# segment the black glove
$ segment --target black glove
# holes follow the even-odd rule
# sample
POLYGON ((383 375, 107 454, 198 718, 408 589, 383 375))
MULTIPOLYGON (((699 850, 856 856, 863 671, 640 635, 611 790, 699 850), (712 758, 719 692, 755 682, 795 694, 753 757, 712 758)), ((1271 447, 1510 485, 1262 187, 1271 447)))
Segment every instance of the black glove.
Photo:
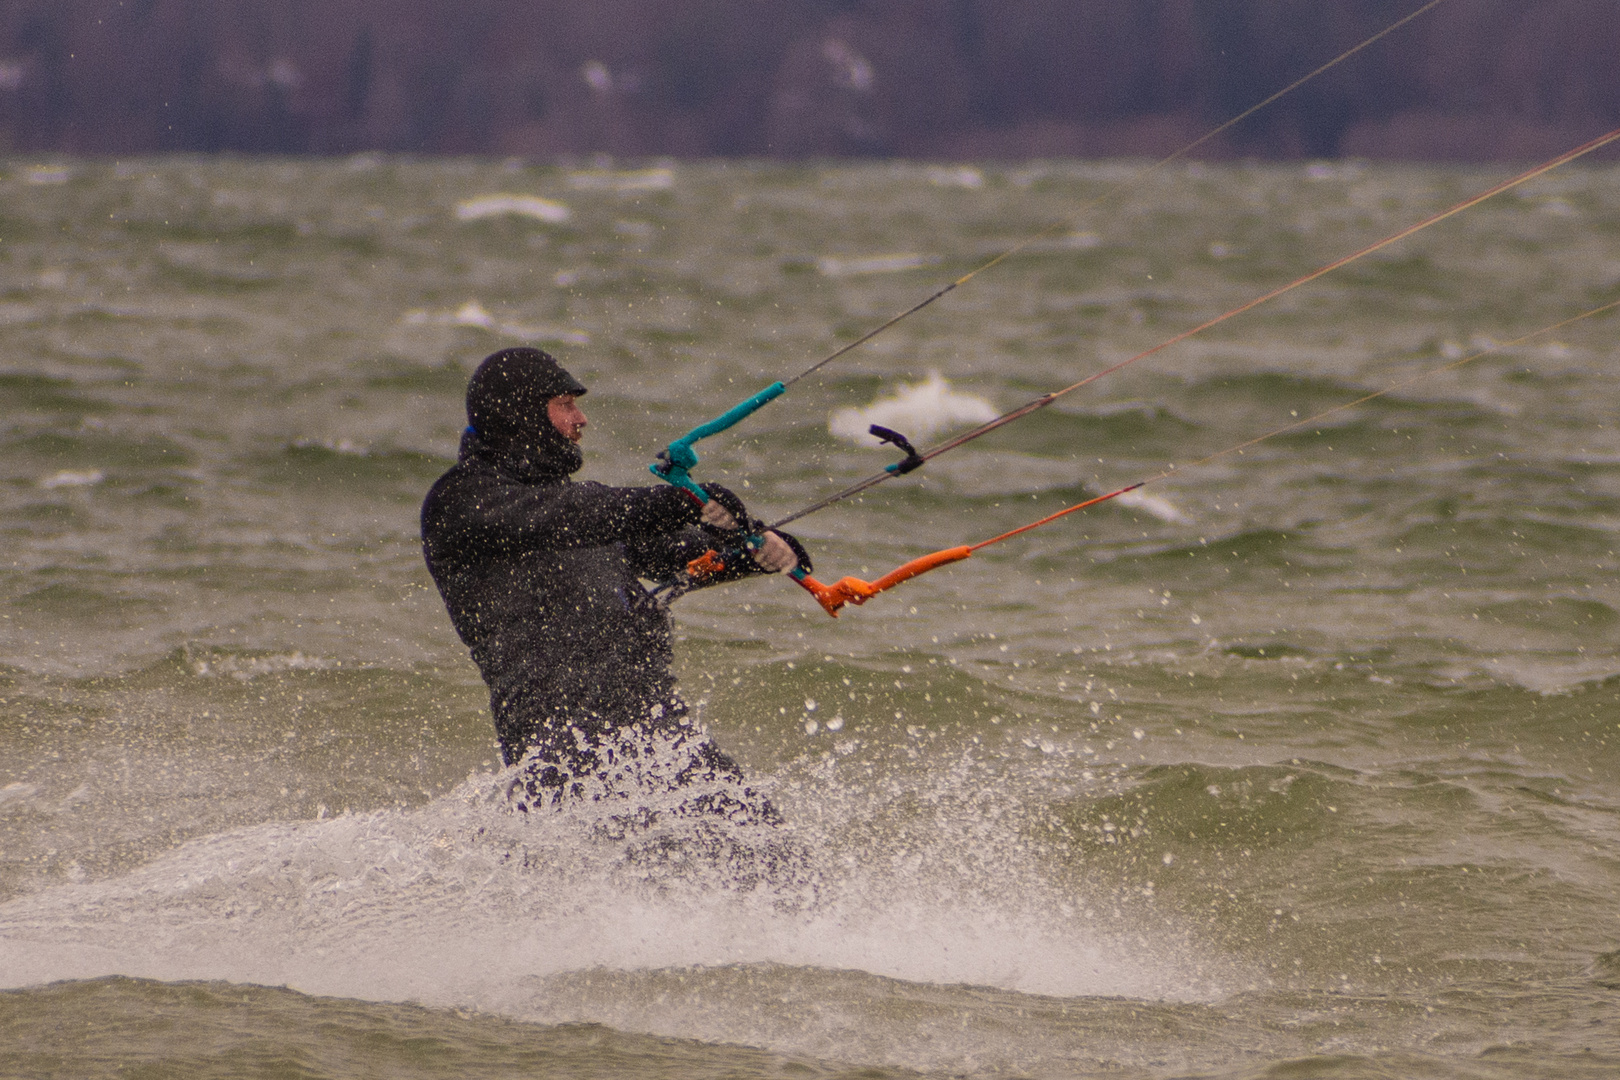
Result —
POLYGON ((796 569, 808 574, 813 572, 812 562, 807 550, 797 538, 787 532, 777 529, 772 531, 786 542, 793 551, 798 560, 798 565, 796 569))
POLYGON ((722 485, 711 483, 705 483, 700 485, 709 498, 730 513, 737 523, 736 531, 755 536, 764 530, 763 523, 750 515, 746 507, 737 495, 722 485))
MULTIPOLYGON (((738 523, 738 528, 732 535, 761 535, 768 529, 764 522, 752 516, 738 496, 733 492, 719 484, 705 483, 700 486, 710 498, 728 511, 738 523)), ((773 530, 791 547, 798 560, 798 568, 807 573, 812 572, 811 560, 807 550, 797 538, 781 530, 773 530)))

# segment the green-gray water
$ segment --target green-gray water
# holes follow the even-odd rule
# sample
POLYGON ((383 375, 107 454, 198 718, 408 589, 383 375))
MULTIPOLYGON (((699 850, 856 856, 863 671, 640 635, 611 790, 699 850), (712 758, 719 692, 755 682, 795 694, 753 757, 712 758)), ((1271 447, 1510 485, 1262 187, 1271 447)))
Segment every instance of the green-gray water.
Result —
MULTIPOLYGON (((894 459, 834 437, 828 419, 941 373, 954 394, 1002 410, 1097 370, 1488 185, 1501 173, 1387 166, 1178 166, 1141 181, 1116 163, 957 169, 686 164, 638 172, 364 158, 339 162, 192 159, 0 162, 0 988, 0 1074, 26 1076, 986 1076, 1602 1077, 1620 1069, 1620 447, 1615 320, 1599 318, 1451 370, 1202 468, 1196 459, 1620 296, 1620 171, 1571 166, 1062 400, 1059 405, 797 526, 825 579, 875 576, 929 549, 978 540, 1179 463, 1174 477, 912 582, 832 621, 787 580, 756 581, 687 598, 677 607, 683 683, 717 737, 771 791, 816 865, 817 887, 787 895, 639 868, 571 813, 531 820, 506 810, 483 689, 428 582, 417 547, 417 504, 455 452, 466 374, 502 344, 545 344, 590 383, 587 477, 637 484, 659 446, 1055 220, 1077 220, 706 444, 702 467, 774 519, 894 459), (456 213, 464 200, 501 193, 554 199, 568 219, 456 213), (1123 193, 1093 213, 1080 208, 1122 180, 1123 193)), ((923 392, 902 431, 945 409, 923 392)))

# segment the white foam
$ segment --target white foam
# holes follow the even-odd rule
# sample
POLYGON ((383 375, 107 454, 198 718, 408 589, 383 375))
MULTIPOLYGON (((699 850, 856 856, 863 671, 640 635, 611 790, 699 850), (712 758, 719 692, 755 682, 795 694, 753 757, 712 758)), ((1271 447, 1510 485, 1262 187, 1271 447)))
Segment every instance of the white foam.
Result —
POLYGON ((485 328, 492 328, 496 325, 493 316, 476 300, 470 300, 450 315, 449 321, 455 325, 485 328))
POLYGON ((500 193, 479 196, 458 202, 454 210, 456 218, 461 221, 474 221, 508 215, 528 218, 552 224, 559 224, 571 218, 571 210, 562 203, 536 196, 500 193))
POLYGON ((978 168, 968 166, 953 168, 936 167, 928 170, 927 174, 930 184, 942 187, 960 187, 970 189, 978 189, 984 185, 984 176, 978 168))
POLYGON ((80 471, 62 470, 43 478, 38 482, 41 488, 48 490, 64 487, 80 487, 91 486, 101 483, 105 478, 105 474, 100 470, 90 470, 80 471))
POLYGON ((548 341, 576 345, 589 345, 591 340, 589 333, 577 329, 499 320, 476 299, 470 299, 457 309, 432 311, 425 309, 412 309, 404 313, 401 320, 406 326, 438 326, 469 327, 486 330, 501 335, 531 341, 548 341))
POLYGON ((1165 498, 1137 489, 1116 497, 1120 505, 1145 512, 1167 523, 1185 523, 1188 519, 1181 511, 1165 498))
POLYGON ((35 165, 29 167, 24 174, 24 182, 33 185, 58 185, 67 183, 73 176, 72 170, 64 165, 35 165))
POLYGON ((322 439, 304 438, 296 440, 289 445, 296 449, 321 449, 348 456, 367 457, 373 452, 370 447, 345 438, 333 439, 322 439))
POLYGON ((263 656, 212 655, 192 657, 189 662, 192 672, 199 677, 217 677, 223 675, 241 681, 250 680, 261 675, 292 671, 321 671, 343 666, 340 662, 319 657, 307 656, 299 650, 288 654, 278 654, 263 656))
POLYGON ((505 335, 531 341, 543 341, 582 346, 591 344, 591 336, 584 331, 550 326, 541 324, 513 323, 501 323, 498 327, 499 331, 505 335))
POLYGON ((731 862, 637 860, 599 830, 605 814, 595 803, 516 814, 506 794, 513 774, 477 775, 427 806, 249 827, 187 843, 116 879, 56 886, 0 905, 0 988, 109 975, 281 985, 310 994, 467 1008, 540 1023, 602 1023, 630 1032, 768 1047, 779 1052, 963 1071, 986 1053, 1002 1054, 984 1032, 918 1035, 863 1000, 935 1000, 941 987, 988 987, 1015 994, 1195 1001, 1221 997, 1238 971, 1232 962, 1202 955, 1187 929, 1153 906, 1150 887, 1128 881, 1082 883, 1037 826, 1055 783, 1076 784, 1077 750, 1067 745, 1008 768, 1009 751, 926 764, 866 755, 854 738, 770 786, 789 814, 787 827, 737 826, 740 841, 787 841, 809 860, 776 887, 739 885, 731 862))
MULTIPOLYGON (((622 971, 767 963, 832 971, 855 970, 918 983, 989 985, 1020 992, 1181 999, 1210 993, 1190 979, 1174 944, 1141 945, 1146 926, 1088 921, 1090 908, 1116 908, 1121 898, 1106 891, 1093 905, 1072 886, 1047 881, 1047 860, 1022 830, 1017 785, 986 786, 998 762, 927 771, 899 769, 886 791, 842 784, 832 770, 807 779, 791 797, 814 798, 788 827, 726 826, 740 844, 789 842, 810 855, 809 869, 773 886, 738 886, 735 857, 716 864, 638 861, 600 831, 606 812, 595 804, 518 814, 507 799, 510 774, 476 776, 427 806, 249 827, 190 842, 117 879, 57 886, 0 905, 0 987, 118 974, 167 980, 214 979, 292 987, 309 993, 480 1007, 557 1019, 593 1019, 568 1001, 535 1002, 530 980, 597 968, 622 971), (897 804, 935 808, 920 829, 883 830, 897 804)), ((19 802, 33 792, 6 789, 19 802)))
POLYGON ((898 253, 856 257, 823 257, 816 260, 816 268, 823 276, 834 277, 858 276, 906 271, 940 262, 939 256, 913 253, 898 253))
POLYGON ((829 431, 837 437, 866 446, 882 445, 867 432, 870 425, 877 424, 899 430, 914 442, 924 441, 950 428, 987 422, 1000 414, 986 398, 955 391, 939 372, 931 372, 923 382, 903 385, 891 395, 879 399, 865 407, 853 407, 837 410, 830 416, 829 431))
POLYGON ((0 788, 0 807, 12 802, 21 802, 29 799, 37 793, 37 785, 21 782, 11 782, 0 788))
POLYGON ((642 170, 619 171, 595 170, 575 172, 568 175, 567 180, 570 187, 579 190, 602 190, 625 192, 667 190, 674 186, 675 178, 673 170, 661 167, 642 170))

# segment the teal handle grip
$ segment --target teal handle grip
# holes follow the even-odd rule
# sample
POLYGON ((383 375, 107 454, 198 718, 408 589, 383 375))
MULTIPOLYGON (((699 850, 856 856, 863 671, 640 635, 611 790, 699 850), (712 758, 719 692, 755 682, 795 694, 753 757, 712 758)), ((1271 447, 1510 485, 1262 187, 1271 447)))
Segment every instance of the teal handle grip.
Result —
POLYGON ((660 456, 662 460, 649 466, 649 470, 656 476, 684 489, 704 503, 708 502, 708 495, 690 478, 690 470, 698 464, 699 458, 692 446, 698 441, 724 431, 749 416, 763 406, 786 392, 787 386, 779 380, 735 406, 722 415, 696 427, 671 443, 660 456))
POLYGON ((778 381, 765 388, 713 420, 698 426, 675 442, 689 449, 690 444, 719 433, 738 423, 769 402, 785 393, 787 388, 784 383, 778 381))

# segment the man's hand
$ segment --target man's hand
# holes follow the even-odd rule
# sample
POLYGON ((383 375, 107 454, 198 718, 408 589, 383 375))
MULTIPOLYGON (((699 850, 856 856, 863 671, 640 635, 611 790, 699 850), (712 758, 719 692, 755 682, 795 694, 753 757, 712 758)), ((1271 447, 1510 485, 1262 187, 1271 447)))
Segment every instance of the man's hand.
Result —
POLYGON ((700 521, 704 525, 723 530, 735 530, 738 526, 736 520, 733 515, 714 498, 710 498, 702 507, 700 521))
MULTIPOLYGON (((799 565, 799 558, 793 547, 776 532, 764 531, 762 537, 764 542, 761 548, 750 552, 751 557, 760 568, 770 573, 781 573, 791 571, 799 565)), ((747 516, 736 496, 717 485, 705 485, 705 490, 711 497, 702 507, 699 520, 704 526, 725 531, 734 531, 744 528, 733 511, 727 509, 721 502, 722 498, 732 501, 737 508, 737 512, 747 516)), ((761 528, 760 523, 754 522, 752 528, 761 528)))
POLYGON ((763 534, 764 544, 759 550, 751 552, 751 558, 763 569, 772 573, 783 573, 793 570, 798 564, 798 558, 791 546, 776 533, 771 531, 767 531, 763 534))

